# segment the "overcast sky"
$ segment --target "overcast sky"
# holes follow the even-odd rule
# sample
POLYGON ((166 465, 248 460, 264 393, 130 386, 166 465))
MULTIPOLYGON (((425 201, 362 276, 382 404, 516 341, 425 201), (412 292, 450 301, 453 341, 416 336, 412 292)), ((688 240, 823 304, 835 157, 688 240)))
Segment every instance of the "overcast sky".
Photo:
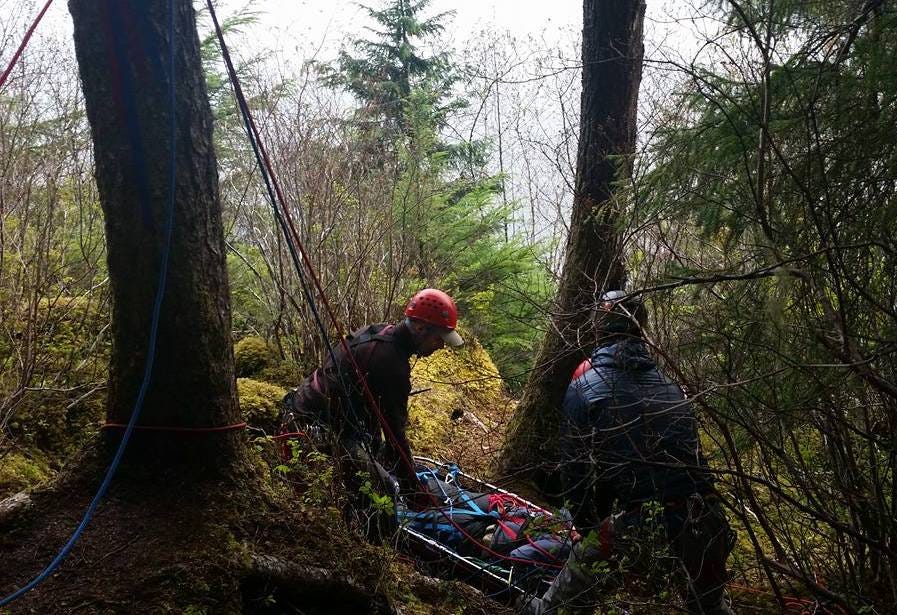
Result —
MULTIPOLYGON (((244 43, 262 49, 305 55, 316 54, 319 60, 333 56, 343 40, 359 35, 370 22, 358 2, 350 0, 217 0, 220 15, 229 15, 246 6, 259 13, 259 22, 248 29, 244 43)), ((447 39, 450 44, 460 46, 469 38, 485 31, 501 34, 506 32, 521 39, 537 37, 549 43, 560 40, 581 29, 582 15, 582 0, 433 0, 426 14, 431 15, 445 11, 455 11, 455 16, 448 22, 447 39)), ((681 49, 688 48, 694 37, 690 35, 691 24, 675 20, 674 16, 681 14, 688 0, 648 0, 646 39, 649 54, 659 44, 681 49)), ((10 26, 13 33, 19 32, 34 18, 43 2, 34 0, 0 0, 0 25, 10 26)), ((65 1, 60 0, 51 5, 41 29, 69 35, 72 28, 65 1)), ((5 64, 14 47, 6 41, 0 63, 5 64)), ((366 4, 381 5, 384 0, 369 0, 366 4)), ((196 0, 196 6, 205 5, 204 1, 196 0)))
MULTIPOLYGON (((433 0, 426 15, 455 10, 450 29, 460 39, 486 28, 510 31, 517 35, 535 34, 547 29, 553 31, 570 27, 579 27, 582 17, 582 2, 577 0, 561 0, 554 2, 538 0, 433 0)), ((252 5, 265 13, 263 24, 275 38, 285 41, 304 39, 329 47, 340 41, 346 32, 356 32, 369 21, 357 2, 349 0, 299 0, 295 2, 285 2, 281 0, 257 0, 252 5)), ((227 7, 243 6, 240 0, 227 0, 227 7)))
MULTIPOLYGON (((446 11, 454 11, 454 17, 448 22, 447 35, 452 44, 461 45, 465 40, 481 32, 508 33, 519 38, 537 37, 552 42, 569 36, 569 32, 582 30, 582 0, 433 0, 425 15, 432 15, 446 11)), ((351 0, 254 0, 250 6, 261 13, 257 41, 269 48, 283 50, 320 50, 321 57, 331 56, 345 38, 359 34, 370 21, 358 2, 351 0)), ((678 48, 689 48, 691 42, 690 29, 695 25, 675 19, 687 8, 687 0, 648 0, 645 33, 650 48, 659 45, 678 48)), ((219 0, 223 12, 233 12, 247 5, 247 0, 219 0)), ((382 5, 383 0, 370 0, 361 4, 382 5)))
MULTIPOLYGON (((575 111, 578 105, 579 40, 582 24, 582 0, 433 0, 424 15, 429 16, 453 10, 455 16, 445 21, 446 29, 442 43, 453 50, 459 63, 476 62, 474 49, 493 40, 501 40, 503 47, 515 38, 523 49, 539 49, 555 53, 553 62, 566 71, 552 76, 554 68, 521 66, 517 87, 509 80, 503 90, 502 113, 517 121, 517 142, 508 136, 504 144, 509 199, 531 203, 530 225, 543 208, 545 220, 558 221, 558 207, 569 200, 569 186, 575 148, 565 138, 565 112, 561 105, 575 111), (528 160, 527 183, 522 183, 518 160, 528 160), (546 80, 530 78, 547 73, 546 80)), ((354 0, 216 0, 220 18, 232 15, 247 6, 258 13, 258 22, 245 27, 241 35, 229 34, 229 45, 239 58, 263 55, 288 72, 312 57, 321 62, 333 59, 344 41, 366 35, 364 28, 373 24, 365 12, 354 0)), ((716 25, 709 21, 695 22, 679 19, 688 9, 689 0, 648 0, 645 34, 646 60, 662 59, 665 54, 690 56, 705 37, 698 30, 712 31, 716 25)), ((0 33, 7 35, 0 42, 0 65, 4 66, 45 0, 0 0, 0 33)), ((39 46, 41 37, 55 37, 64 48, 71 48, 71 20, 64 0, 53 3, 33 43, 39 46)), ((643 74, 641 108, 651 97, 663 99, 670 92, 663 73, 651 70, 651 61, 643 74)), ((495 139, 494 109, 483 106, 476 133, 470 128, 471 137, 495 139)), ((368 5, 383 6, 387 0, 366 0, 368 5)), ((196 7, 205 6, 205 0, 193 0, 196 7)), ((498 172, 497 162, 492 160, 493 172, 498 172)), ((555 229, 544 227, 547 232, 556 233, 555 229)), ((208 23, 199 27, 207 32, 208 23)))

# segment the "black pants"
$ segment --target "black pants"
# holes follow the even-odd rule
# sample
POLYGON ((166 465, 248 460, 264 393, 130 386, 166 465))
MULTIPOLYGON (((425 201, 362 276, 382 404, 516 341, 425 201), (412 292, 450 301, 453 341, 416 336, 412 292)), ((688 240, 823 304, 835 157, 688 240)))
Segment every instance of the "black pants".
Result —
POLYGON ((726 559, 734 546, 735 534, 730 528, 720 502, 716 498, 704 499, 699 497, 686 500, 685 508, 665 513, 667 530, 671 551, 681 565, 686 584, 684 595, 689 612, 711 614, 731 612, 726 606, 723 594, 728 577, 726 559))

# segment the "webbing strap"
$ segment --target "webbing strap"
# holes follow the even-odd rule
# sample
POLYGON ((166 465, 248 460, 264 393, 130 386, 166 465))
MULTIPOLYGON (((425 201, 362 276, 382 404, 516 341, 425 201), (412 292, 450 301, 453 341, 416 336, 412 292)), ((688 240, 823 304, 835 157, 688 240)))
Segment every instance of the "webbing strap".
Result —
MULTIPOLYGON (((369 362, 374 350, 376 346, 373 342, 390 342, 395 341, 393 337, 384 334, 384 332, 390 332, 394 329, 394 325, 386 325, 378 333, 372 334, 364 333, 355 338, 346 340, 346 345, 353 354, 356 348, 361 345, 371 343, 362 362, 360 357, 356 358, 366 366, 369 362)), ((326 387, 326 379, 323 383, 321 373, 328 371, 324 368, 319 368, 312 372, 310 383, 311 388, 322 394, 327 394, 326 387)), ((335 372, 341 368, 332 361, 331 369, 335 372)))

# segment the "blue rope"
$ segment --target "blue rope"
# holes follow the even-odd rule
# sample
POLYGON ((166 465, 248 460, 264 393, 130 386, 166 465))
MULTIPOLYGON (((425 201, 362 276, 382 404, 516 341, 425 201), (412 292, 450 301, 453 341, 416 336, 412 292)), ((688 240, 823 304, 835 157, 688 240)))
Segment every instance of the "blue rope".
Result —
POLYGON ((167 215, 165 233, 165 241, 152 317, 144 376, 131 417, 122 437, 120 444, 99 488, 77 528, 64 546, 48 566, 27 584, 15 592, 0 600, 0 607, 6 606, 19 598, 41 583, 53 573, 67 556, 91 521, 100 502, 107 492, 140 414, 149 385, 153 368, 162 301, 166 284, 173 226, 176 185, 176 156, 175 75, 174 0, 169 0, 168 6, 169 62, 169 75, 170 133, 171 151, 169 163, 170 167, 170 183, 168 192, 167 215))

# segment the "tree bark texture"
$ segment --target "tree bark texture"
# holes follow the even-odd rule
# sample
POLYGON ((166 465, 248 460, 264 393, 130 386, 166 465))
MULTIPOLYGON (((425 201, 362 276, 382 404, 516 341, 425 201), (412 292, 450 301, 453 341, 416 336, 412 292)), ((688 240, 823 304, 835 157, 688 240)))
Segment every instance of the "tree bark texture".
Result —
POLYGON ((620 235, 617 229, 619 215, 614 196, 616 182, 628 176, 635 147, 636 115, 643 54, 643 34, 644 0, 584 0, 583 65, 580 127, 574 197, 564 265, 549 329, 543 341, 506 444, 506 471, 520 471, 553 460, 561 404, 575 366, 591 352, 595 337, 591 316, 597 294, 607 290, 622 288, 625 281, 620 235))
MULTIPOLYGON (((235 386, 229 296, 215 154, 212 139, 212 116, 205 87, 192 1, 174 0, 174 37, 169 39, 167 0, 70 0, 77 59, 94 146, 97 185, 105 220, 108 267, 113 300, 112 347, 107 418, 112 423, 128 423, 144 373, 153 307, 165 239, 170 166, 169 48, 175 44, 176 130, 176 197, 171 251, 151 383, 138 424, 146 426, 181 427, 213 427, 237 423, 240 419, 235 386)), ((234 431, 194 435, 137 431, 134 440, 153 443, 142 449, 156 459, 171 451, 195 455, 233 451, 239 440, 234 431)))

